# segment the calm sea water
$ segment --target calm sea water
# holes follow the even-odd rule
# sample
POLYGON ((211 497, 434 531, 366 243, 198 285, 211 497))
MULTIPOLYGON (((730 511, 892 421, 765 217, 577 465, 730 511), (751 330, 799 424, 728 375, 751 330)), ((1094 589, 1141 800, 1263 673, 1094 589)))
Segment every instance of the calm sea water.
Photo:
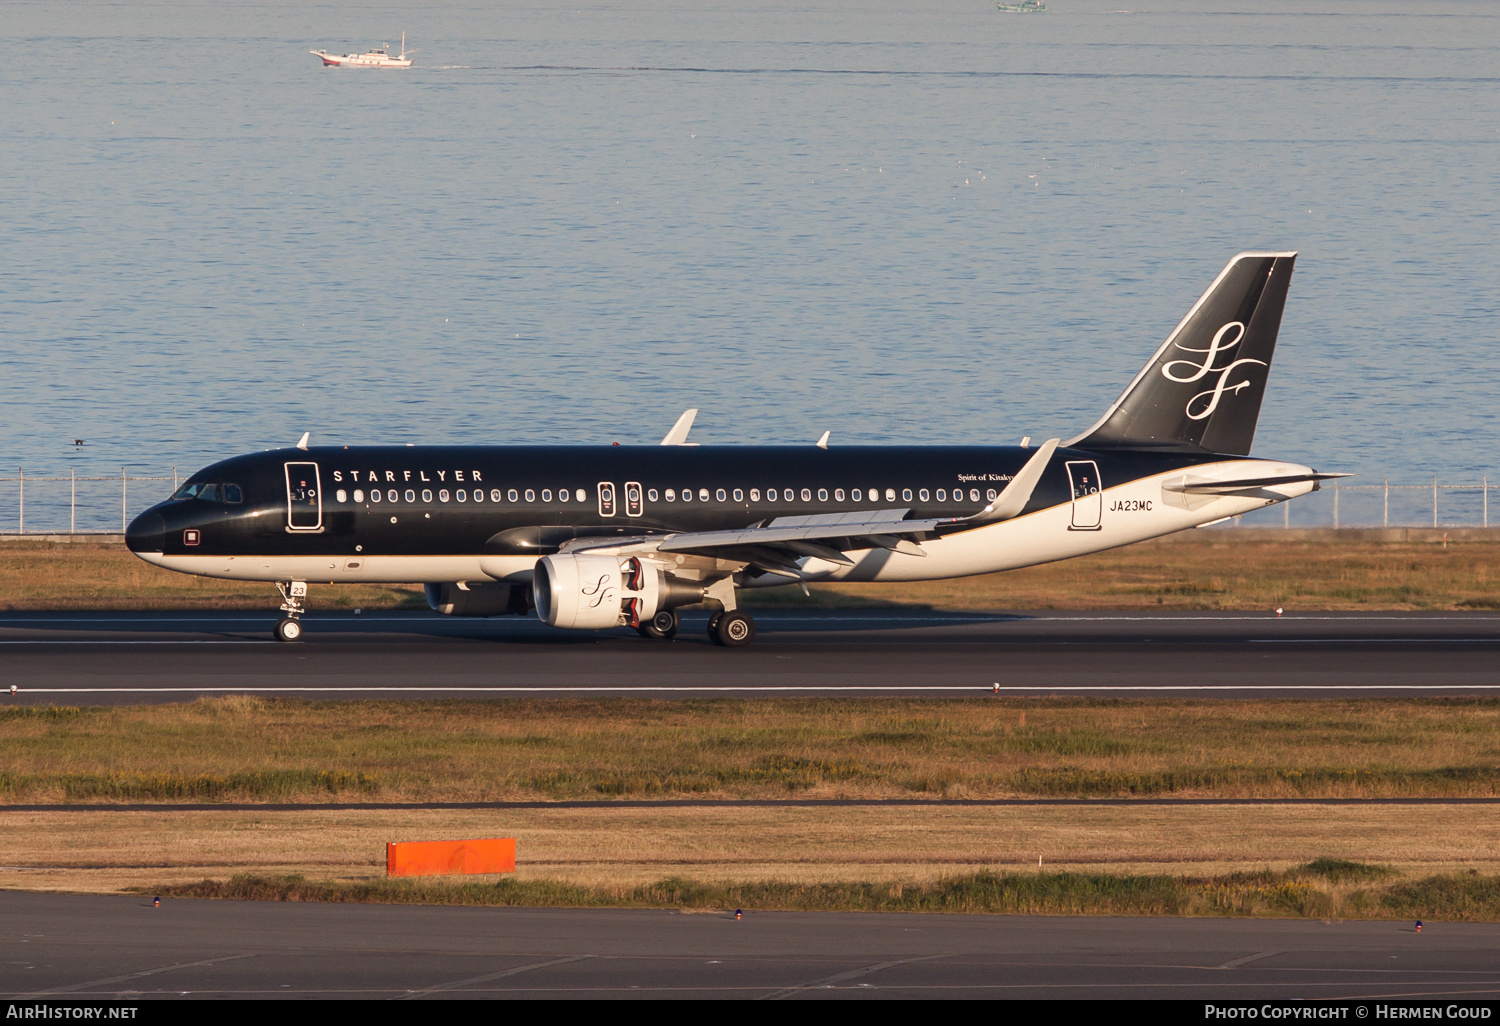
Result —
POLYGON ((1007 442, 1075 433, 1107 406, 1233 252, 1270 247, 1301 251, 1255 452, 1392 480, 1500 478, 1500 244, 1500 11, 1489 1, 1052 0, 1047 15, 1002 15, 988 2, 504 4, 8 3, 4 6, 0 96, 0 467, 43 473, 169 472, 312 434, 316 443, 657 441, 684 407, 700 406, 697 442, 887 442, 1007 442), (325 71, 308 49, 361 50, 405 32, 419 64, 409 72, 325 71))

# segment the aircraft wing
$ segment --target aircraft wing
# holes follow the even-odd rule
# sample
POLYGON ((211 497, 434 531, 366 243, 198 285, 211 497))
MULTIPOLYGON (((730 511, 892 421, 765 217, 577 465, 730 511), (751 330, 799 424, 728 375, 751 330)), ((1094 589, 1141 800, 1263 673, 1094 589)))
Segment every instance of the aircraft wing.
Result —
POLYGON ((842 514, 784 517, 741 529, 677 533, 624 541, 613 539, 592 545, 574 543, 565 547, 570 551, 646 551, 700 556, 741 564, 794 580, 806 576, 796 561, 809 556, 842 565, 854 565, 845 551, 879 548, 925 557, 920 540, 937 536, 936 525, 952 522, 944 519, 907 520, 908 509, 858 511, 842 514))

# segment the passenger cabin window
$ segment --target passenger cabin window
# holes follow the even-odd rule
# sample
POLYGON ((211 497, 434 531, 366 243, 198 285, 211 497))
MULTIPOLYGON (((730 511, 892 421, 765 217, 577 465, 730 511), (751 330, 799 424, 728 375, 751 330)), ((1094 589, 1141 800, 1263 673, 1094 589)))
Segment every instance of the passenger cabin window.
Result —
POLYGON ((709 490, 706 488, 700 488, 698 494, 699 500, 705 502, 709 501, 709 490))
POLYGON ((657 489, 652 488, 647 490, 647 501, 654 503, 659 499, 659 494, 657 489))
POLYGON ((338 489, 336 492, 336 500, 341 503, 345 502, 348 497, 347 492, 343 489, 338 489))
POLYGON ((718 488, 715 493, 715 497, 717 501, 722 502, 726 501, 727 497, 726 489, 718 488))
POLYGON ((744 494, 742 489, 737 488, 733 490, 733 500, 738 503, 743 501, 744 494))
MULTIPOLYGON (((467 494, 465 489, 460 489, 455 492, 455 497, 458 502, 462 503, 467 501, 467 494)), ((481 494, 480 492, 475 494, 481 494)))
POLYGON ((450 492, 446 489, 440 489, 438 493, 438 498, 440 502, 448 502, 450 499, 450 492))
POLYGON ((947 495, 945 489, 939 488, 936 492, 936 500, 940 502, 946 501, 947 495))
POLYGON ((356 489, 353 494, 354 500, 357 503, 362 503, 365 497, 362 489, 356 489))
POLYGON ((992 501, 997 497, 997 493, 995 489, 988 489, 986 492, 986 499, 992 501))
POLYGON ((887 488, 885 491, 885 495, 886 501, 891 502, 895 501, 895 490, 891 488, 887 488))
POLYGON ((525 501, 528 503, 534 503, 536 500, 536 494, 534 489, 527 489, 525 492, 525 501))
POLYGON ((429 489, 422 489, 422 502, 429 504, 433 501, 433 492, 429 489))
POLYGON ((858 502, 862 500, 862 490, 857 488, 852 490, 851 495, 852 501, 858 502))
POLYGON ((913 497, 913 492, 909 487, 902 490, 902 501, 911 501, 913 497))
POLYGON ((845 500, 845 490, 841 488, 834 491, 834 496, 836 501, 841 502, 845 500))
POLYGON ((682 499, 685 502, 691 502, 693 499, 693 494, 691 488, 687 489, 683 489, 681 493, 682 499))
POLYGON ((923 488, 918 492, 919 500, 926 503, 930 497, 928 489, 923 488))
POLYGON ((756 503, 760 502, 761 497, 759 489, 753 488, 749 492, 751 502, 756 503))
POLYGON ((676 498, 675 490, 671 488, 667 488, 665 491, 665 500, 668 502, 675 502, 676 498))
POLYGON ((828 499, 828 491, 825 487, 818 490, 818 498, 820 502, 826 502, 828 499))
POLYGON ((511 502, 518 502, 518 493, 517 489, 512 488, 507 491, 507 499, 511 502))
POLYGON ((976 489, 970 489, 969 494, 970 501, 975 501, 976 503, 979 499, 979 491, 976 489))
POLYGON ((810 502, 812 498, 812 494, 810 489, 804 488, 801 491, 801 500, 804 502, 810 502))
POLYGON ((552 490, 548 487, 547 489, 543 489, 541 494, 543 502, 552 502, 552 490))

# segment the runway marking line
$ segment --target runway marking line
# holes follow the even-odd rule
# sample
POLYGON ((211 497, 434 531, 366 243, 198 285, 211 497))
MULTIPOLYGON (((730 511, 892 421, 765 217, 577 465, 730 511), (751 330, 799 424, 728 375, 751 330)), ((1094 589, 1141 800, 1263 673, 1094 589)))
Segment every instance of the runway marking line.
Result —
POLYGON ((759 1000, 779 1000, 801 994, 814 989, 830 989, 841 983, 898 966, 950 957, 946 953, 904 958, 886 961, 847 971, 804 984, 797 985, 764 995, 759 1000))
POLYGON ((107 978, 98 979, 21 995, 21 999, 81 991, 87 988, 123 982, 179 970, 207 966, 232 961, 256 957, 256 953, 243 953, 183 963, 174 964, 107 978))
POLYGON ((398 996, 395 1000, 409 1000, 436 993, 449 991, 490 982, 537 970, 593 958, 591 954, 582 954, 514 967, 510 969, 443 984, 408 991, 404 994, 398 996))
MULTIPOLYGON (((918 614, 868 614, 856 616, 800 616, 772 615, 756 616, 757 621, 799 623, 904 621, 909 622, 1020 622, 1043 623, 1066 622, 1150 622, 1158 623, 1254 621, 1289 623, 1327 621, 1348 622, 1399 621, 1413 622, 1492 621, 1500 618, 1483 612, 1457 616, 1418 616, 1387 614, 1356 614, 1340 616, 1309 614, 1277 617, 1272 614, 1230 614, 1215 616, 1120 615, 1116 616, 1049 616, 1018 614, 988 614, 975 612, 946 615, 918 614)), ((12 623, 127 623, 131 624, 265 622, 270 613, 254 616, 104 617, 57 618, 53 617, 0 617, 0 628, 12 623)), ((426 623, 445 623, 419 613, 408 616, 307 617, 306 622, 327 623, 408 623, 419 620, 426 623)))
POLYGON ((994 685, 827 685, 621 686, 326 686, 244 687, 222 686, 188 687, 17 688, 16 695, 56 694, 155 694, 258 693, 376 693, 399 692, 430 693, 460 692, 489 693, 612 693, 629 695, 650 693, 839 692, 954 692, 1013 693, 1155 691, 1171 692, 1226 691, 1371 691, 1440 692, 1458 690, 1500 690, 1500 684, 1366 685, 1308 684, 1138 685, 1124 684, 1092 685, 994 685))

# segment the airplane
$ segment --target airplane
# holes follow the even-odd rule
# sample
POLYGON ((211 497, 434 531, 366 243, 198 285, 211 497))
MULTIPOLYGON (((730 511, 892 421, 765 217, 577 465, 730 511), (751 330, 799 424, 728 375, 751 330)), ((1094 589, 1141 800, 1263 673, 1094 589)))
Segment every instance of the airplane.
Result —
POLYGON ((593 630, 630 626, 647 638, 670 639, 680 631, 682 606, 707 604, 710 640, 732 649, 752 642, 756 623, 736 602, 739 590, 818 581, 917 581, 985 574, 1065 559, 1217 522, 1308 493, 1340 474, 1249 456, 1296 254, 1248 251, 1233 258, 1097 423, 1075 437, 1014 446, 828 446, 828 434, 806 446, 697 446, 686 441, 697 410, 688 410, 659 445, 527 446, 311 446, 306 433, 295 447, 233 457, 194 473, 173 495, 135 518, 125 534, 129 549, 148 563, 191 575, 276 583, 283 599, 274 638, 298 641, 309 583, 422 583, 432 610, 452 616, 529 615, 557 628, 593 630))

